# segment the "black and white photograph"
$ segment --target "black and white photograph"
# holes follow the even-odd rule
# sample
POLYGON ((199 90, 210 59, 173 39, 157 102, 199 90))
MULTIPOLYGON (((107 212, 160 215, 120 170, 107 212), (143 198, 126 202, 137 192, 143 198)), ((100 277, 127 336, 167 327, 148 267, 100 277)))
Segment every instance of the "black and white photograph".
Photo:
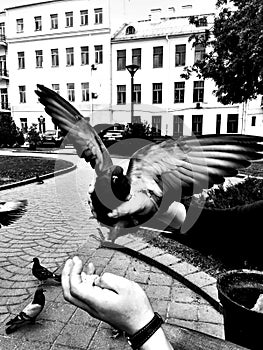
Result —
POLYGON ((263 322, 263 257, 262 253, 263 177, 263 2, 254 0, 1 0, 0 7, 0 350, 261 350, 263 322))

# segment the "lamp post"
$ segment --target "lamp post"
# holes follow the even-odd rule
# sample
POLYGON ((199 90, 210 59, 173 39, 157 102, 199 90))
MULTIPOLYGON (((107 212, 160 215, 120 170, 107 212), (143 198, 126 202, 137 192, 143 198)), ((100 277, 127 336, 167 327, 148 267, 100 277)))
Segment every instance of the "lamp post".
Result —
POLYGON ((134 111, 134 102, 133 98, 134 82, 134 76, 136 72, 140 67, 138 65, 132 64, 131 65, 127 65, 126 68, 129 72, 131 76, 131 122, 133 121, 134 111))
POLYGON ((44 129, 43 131, 43 126, 44 118, 41 114, 39 118, 40 126, 40 131, 43 135, 44 129))

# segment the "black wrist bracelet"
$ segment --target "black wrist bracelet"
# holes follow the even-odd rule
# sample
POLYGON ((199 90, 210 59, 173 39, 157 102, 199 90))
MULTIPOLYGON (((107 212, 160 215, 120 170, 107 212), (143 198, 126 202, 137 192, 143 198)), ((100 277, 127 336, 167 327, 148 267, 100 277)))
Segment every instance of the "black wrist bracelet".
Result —
POLYGON ((157 331, 164 322, 161 316, 156 312, 155 312, 153 317, 151 321, 133 335, 131 336, 127 335, 127 340, 132 349, 135 350, 139 349, 153 334, 157 331))

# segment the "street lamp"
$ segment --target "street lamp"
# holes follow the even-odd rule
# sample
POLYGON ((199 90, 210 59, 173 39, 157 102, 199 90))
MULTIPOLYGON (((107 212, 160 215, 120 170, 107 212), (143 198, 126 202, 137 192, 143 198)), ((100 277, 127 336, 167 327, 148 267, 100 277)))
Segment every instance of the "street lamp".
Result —
POLYGON ((44 118, 41 114, 39 118, 40 126, 40 131, 43 135, 43 133, 44 129, 43 131, 44 118))
POLYGON ((131 65, 127 65, 126 68, 129 72, 131 76, 131 122, 133 121, 134 107, 133 103, 134 101, 133 97, 134 83, 134 76, 136 72, 140 67, 138 65, 132 64, 131 65))

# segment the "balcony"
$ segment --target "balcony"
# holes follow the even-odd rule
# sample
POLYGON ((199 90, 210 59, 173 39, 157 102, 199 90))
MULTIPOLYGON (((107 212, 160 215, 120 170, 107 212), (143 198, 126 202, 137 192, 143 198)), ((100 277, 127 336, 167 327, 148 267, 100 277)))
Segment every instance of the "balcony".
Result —
POLYGON ((9 75, 8 70, 4 69, 0 69, 0 79, 3 79, 8 80, 9 79, 9 75))
POLYGON ((7 46, 6 37, 4 34, 0 34, 0 45, 5 46, 7 46))
POLYGON ((11 107, 9 103, 5 103, 3 102, 1 103, 0 104, 0 111, 2 112, 6 112, 11 110, 11 107))

